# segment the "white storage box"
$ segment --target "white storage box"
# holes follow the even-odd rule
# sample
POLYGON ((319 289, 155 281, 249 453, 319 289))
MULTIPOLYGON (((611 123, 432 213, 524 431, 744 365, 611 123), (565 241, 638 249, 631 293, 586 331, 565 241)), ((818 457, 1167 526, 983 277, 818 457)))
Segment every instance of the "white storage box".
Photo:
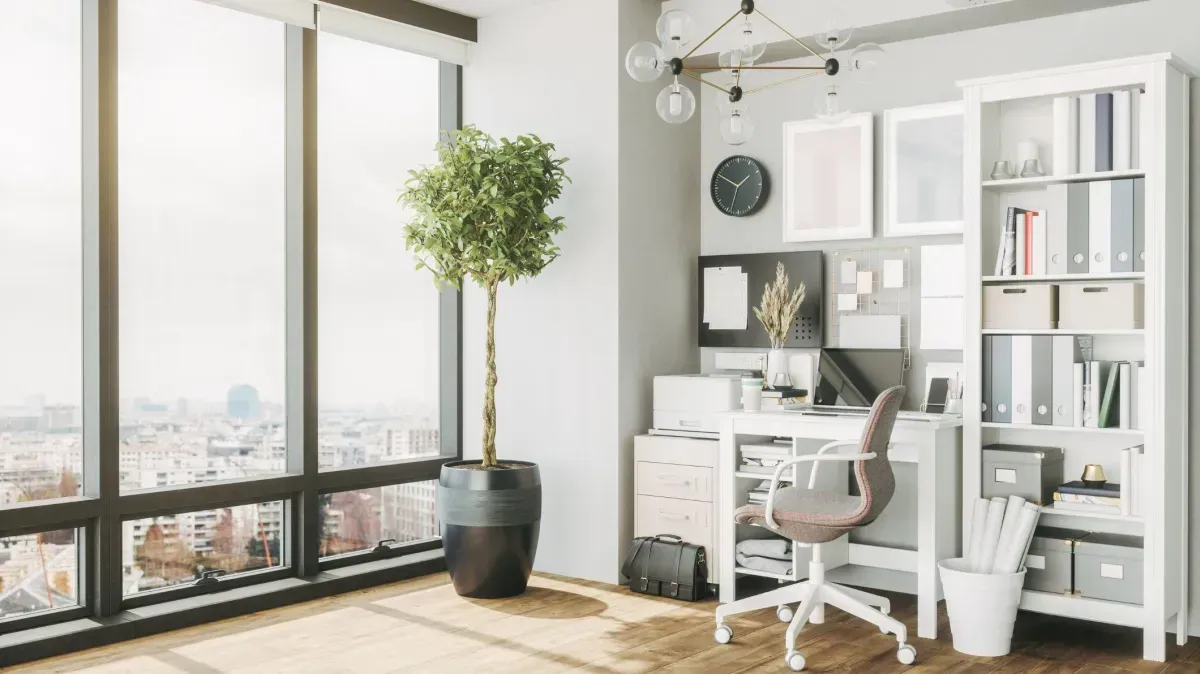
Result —
POLYGON ((982 312, 984 329, 1053 329, 1058 327, 1058 286, 1053 284, 1030 284, 1028 285, 1008 285, 984 287, 982 312))
POLYGON ((1144 327, 1144 283, 1065 284, 1060 290, 1060 306, 1059 327, 1066 329, 1080 329, 1113 330, 1140 329, 1144 327))
POLYGON ((681 431, 718 432, 718 416, 722 413, 741 409, 742 385, 740 376, 718 375, 669 375, 653 377, 653 421, 655 429, 681 431))

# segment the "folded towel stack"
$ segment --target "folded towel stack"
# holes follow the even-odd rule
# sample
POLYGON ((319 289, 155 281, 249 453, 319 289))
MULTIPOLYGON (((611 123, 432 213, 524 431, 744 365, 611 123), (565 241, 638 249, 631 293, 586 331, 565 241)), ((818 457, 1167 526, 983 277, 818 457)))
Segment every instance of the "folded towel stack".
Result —
POLYGON ((791 576, 793 569, 792 561, 793 557, 792 542, 784 539, 776 538, 756 539, 743 540, 736 545, 735 556, 738 566, 746 568, 791 576))

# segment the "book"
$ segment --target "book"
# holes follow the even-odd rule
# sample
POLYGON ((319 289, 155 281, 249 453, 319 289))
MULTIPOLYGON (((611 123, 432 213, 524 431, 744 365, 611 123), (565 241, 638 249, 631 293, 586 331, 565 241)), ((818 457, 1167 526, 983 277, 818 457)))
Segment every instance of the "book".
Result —
POLYGON ((762 392, 762 398, 801 398, 806 397, 808 393, 806 389, 800 389, 793 388, 789 389, 767 389, 762 392))
POLYGON ((1118 397, 1119 401, 1118 424, 1119 428, 1124 429, 1131 429, 1131 407, 1132 371, 1131 364, 1127 362, 1122 362, 1117 364, 1119 374, 1118 381, 1118 397))
POLYGON ((1070 511, 1102 513, 1109 514, 1121 514, 1121 508, 1116 506, 1056 501, 1052 507, 1053 509, 1070 511))
POLYGON ((1062 494, 1076 494, 1090 496, 1105 496, 1119 499, 1121 486, 1117 483, 1107 482, 1098 487, 1091 487, 1087 486, 1080 480, 1065 483, 1059 486, 1057 491, 1062 494))
POLYGON ((1058 501, 1076 503, 1085 503, 1097 505, 1101 505, 1120 506, 1120 498, 1116 497, 1109 497, 1093 496, 1067 493, 1055 492, 1053 497, 1054 501, 1058 501))
POLYGON ((1101 93, 1095 95, 1096 116, 1095 125, 1095 166, 1091 170, 1102 172, 1113 170, 1113 112, 1113 93, 1101 93))
POLYGON ((1073 427, 1084 427, 1084 380, 1085 364, 1081 362, 1077 362, 1072 365, 1073 383, 1073 427))
POLYGON ((1028 237, 1027 236, 1026 219, 1025 217, 1027 212, 1023 209, 1019 209, 1014 224, 1016 231, 1016 254, 1014 275, 1027 275, 1028 273, 1026 266, 1028 237))
POLYGON ((1031 221, 1032 242, 1030 246, 1032 261, 1030 265, 1032 275, 1045 275, 1047 271, 1047 240, 1046 217, 1045 211, 1033 212, 1031 221))
POLYGON ((1132 385, 1133 391, 1131 395, 1134 407, 1135 429, 1144 431, 1147 425, 1150 412, 1150 404, 1149 400, 1150 388, 1146 384, 1146 371, 1144 363, 1138 363, 1132 385))
POLYGON ((1088 361, 1084 370, 1083 390, 1084 394, 1083 411, 1084 427, 1093 428, 1097 427, 1098 412, 1100 399, 1100 373, 1101 363, 1097 361, 1088 361))
POLYGON ((1097 423, 1097 428, 1108 428, 1113 426, 1114 409, 1119 403, 1116 397, 1117 382, 1119 377, 1119 368, 1113 364, 1109 364, 1106 377, 1104 377, 1103 394, 1100 405, 1099 417, 1097 423))
POLYGON ((1000 251, 1001 269, 997 275, 1017 275, 1017 224, 1018 216, 1023 217, 1024 209, 1009 207, 1007 211, 1004 230, 1002 234, 1000 251))
POLYGON ((1133 138, 1133 92, 1126 90, 1113 92, 1112 124, 1113 132, 1113 170, 1125 170, 1133 168, 1132 154, 1133 138))

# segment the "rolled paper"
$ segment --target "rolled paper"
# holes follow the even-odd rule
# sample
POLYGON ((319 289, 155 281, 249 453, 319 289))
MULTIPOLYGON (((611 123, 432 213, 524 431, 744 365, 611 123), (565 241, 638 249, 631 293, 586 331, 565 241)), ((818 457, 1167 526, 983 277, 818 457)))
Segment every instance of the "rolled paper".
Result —
POLYGON ((974 568, 975 562, 982 552, 983 531, 986 525, 986 519, 990 504, 990 499, 978 498, 975 503, 971 522, 970 537, 966 550, 966 560, 969 568, 974 568))
POLYGON ((1008 497, 1006 504, 1005 513, 1001 528, 1001 532, 997 548, 998 551, 1005 549, 1016 529, 1018 516, 1026 502, 1026 500, 1016 495, 1008 497))
POLYGON ((993 572, 999 574, 1009 574, 1017 572, 1024 559, 1040 514, 1039 508, 1033 507, 1021 507, 1015 518, 1014 530, 1010 536, 1006 538, 1003 547, 997 550, 993 572))
POLYGON ((992 572, 1007 503, 1007 499, 1000 497, 994 497, 990 502, 983 532, 983 539, 980 554, 972 568, 972 572, 988 574, 992 572))

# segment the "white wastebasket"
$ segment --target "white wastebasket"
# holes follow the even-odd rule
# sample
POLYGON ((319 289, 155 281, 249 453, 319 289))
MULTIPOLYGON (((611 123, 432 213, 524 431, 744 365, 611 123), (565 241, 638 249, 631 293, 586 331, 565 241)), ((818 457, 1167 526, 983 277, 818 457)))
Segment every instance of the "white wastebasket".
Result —
POLYGON ((1014 574, 985 574, 969 572, 965 559, 955 558, 939 561, 939 568, 955 650, 969 655, 989 657, 1005 656, 1010 652, 1013 630, 1025 575, 1024 567, 1014 574))

